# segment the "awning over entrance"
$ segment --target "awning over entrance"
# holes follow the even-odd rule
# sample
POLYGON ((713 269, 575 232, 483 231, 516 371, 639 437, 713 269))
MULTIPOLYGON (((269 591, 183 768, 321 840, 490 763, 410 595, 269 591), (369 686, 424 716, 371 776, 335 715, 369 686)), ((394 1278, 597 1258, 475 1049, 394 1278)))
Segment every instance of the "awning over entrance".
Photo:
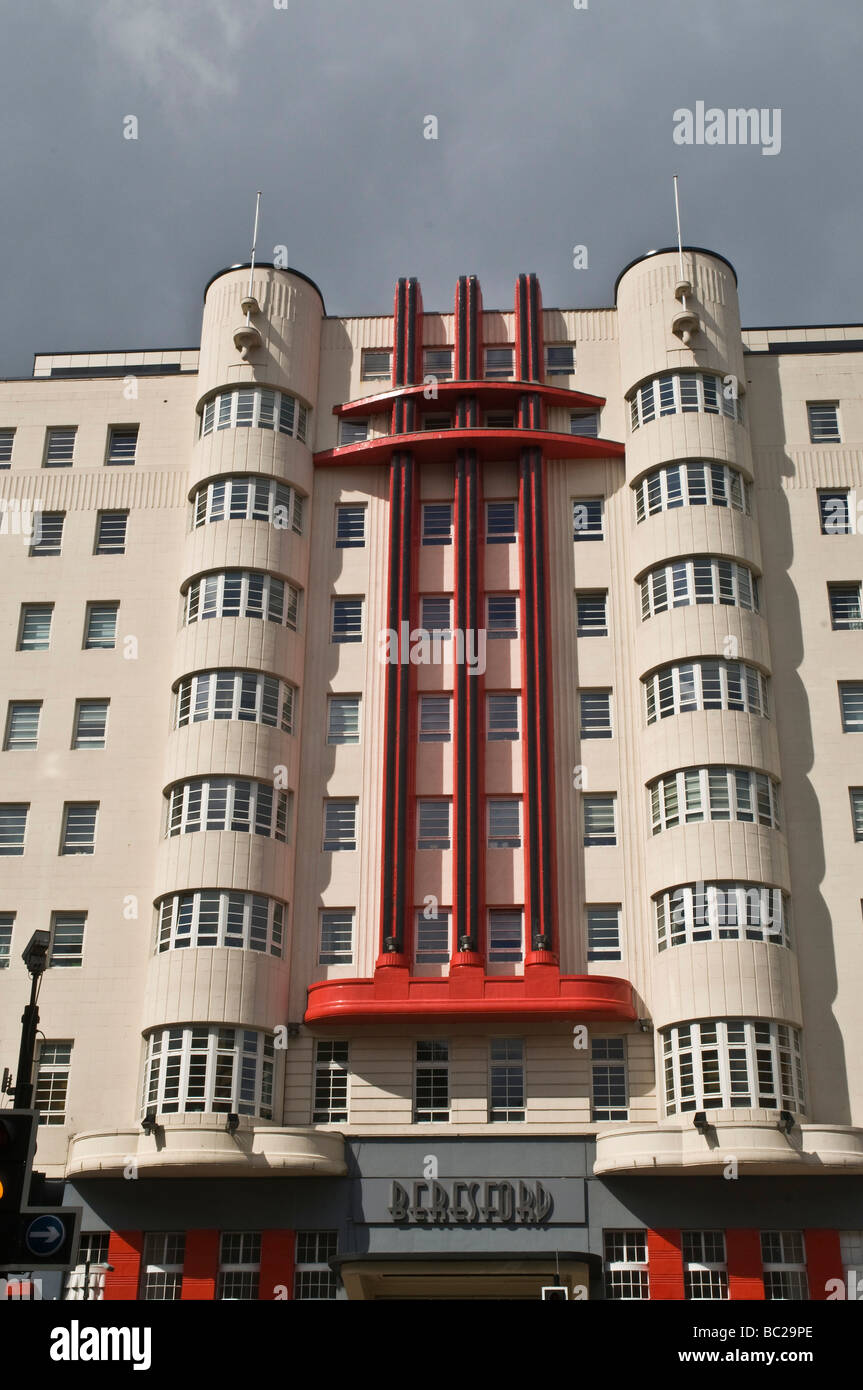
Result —
POLYGON ((519 1252, 494 1258, 483 1255, 463 1255, 458 1258, 438 1259, 417 1255, 412 1258, 394 1255, 347 1255, 333 1262, 333 1267, 338 1266, 349 1300, 442 1299, 541 1300, 543 1288, 562 1287, 570 1300, 585 1300, 589 1295, 591 1257, 586 1255, 545 1253, 536 1255, 519 1252))

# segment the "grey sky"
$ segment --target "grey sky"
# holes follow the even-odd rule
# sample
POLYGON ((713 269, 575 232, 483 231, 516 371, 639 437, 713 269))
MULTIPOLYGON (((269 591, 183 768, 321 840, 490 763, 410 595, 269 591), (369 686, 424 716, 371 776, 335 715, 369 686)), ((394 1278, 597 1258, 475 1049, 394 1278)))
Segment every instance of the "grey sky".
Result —
POLYGON ((389 312, 397 275, 417 274, 427 308, 449 309, 458 273, 478 273, 486 307, 509 307, 518 271, 537 270, 546 304, 585 307, 612 304, 614 278, 629 259, 675 239, 671 173, 680 173, 685 240, 725 253, 738 269, 745 324, 843 322, 861 317, 861 138, 863 9, 859 0, 591 0, 584 11, 563 0, 294 0, 282 11, 269 0, 47 0, 28 6, 3 0, 0 56, 3 306, 0 376, 29 375, 32 352, 192 345, 198 342, 202 288, 213 272, 248 255, 255 188, 265 192, 258 256, 271 260, 273 245, 287 243, 291 263, 320 283, 329 313, 389 312), (756 147, 679 147, 672 141, 673 111, 702 101, 709 107, 781 107, 782 153, 769 158, 756 147), (572 269, 573 245, 588 246, 589 270, 572 269), (423 117, 438 116, 439 140, 423 139, 423 117), (123 117, 138 117, 138 141, 123 139, 123 117))

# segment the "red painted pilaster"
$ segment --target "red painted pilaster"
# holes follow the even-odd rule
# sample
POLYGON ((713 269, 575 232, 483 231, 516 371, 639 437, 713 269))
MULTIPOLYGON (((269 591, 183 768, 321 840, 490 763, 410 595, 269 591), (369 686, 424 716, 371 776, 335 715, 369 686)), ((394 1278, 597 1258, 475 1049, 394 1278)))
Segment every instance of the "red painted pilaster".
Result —
POLYGON ((111 1231, 109 1238, 107 1262, 113 1266, 113 1272, 105 1273, 104 1301, 134 1301, 138 1299, 140 1276, 140 1271, 144 1239, 144 1232, 119 1232, 111 1231))
POLYGON ((259 1300, 292 1300, 295 1262, 295 1232, 283 1228, 262 1231, 261 1248, 261 1258, 259 1282, 259 1300))
POLYGON ((190 1230, 186 1234, 185 1256, 181 1295, 182 1300, 214 1301, 218 1269, 220 1236, 218 1230, 190 1230))
POLYGON ((763 1301, 765 1297, 760 1236, 759 1229, 743 1228, 726 1229, 726 1252, 730 1300, 763 1301))
POLYGON ((827 1297, 827 1282, 834 1279, 844 1280, 843 1265, 838 1231, 821 1229, 805 1229, 804 1234, 810 1301, 824 1301, 827 1297))
POLYGON ((649 1282, 650 1301, 667 1300, 684 1300, 685 1291, 680 1231, 675 1230, 647 1231, 649 1282))

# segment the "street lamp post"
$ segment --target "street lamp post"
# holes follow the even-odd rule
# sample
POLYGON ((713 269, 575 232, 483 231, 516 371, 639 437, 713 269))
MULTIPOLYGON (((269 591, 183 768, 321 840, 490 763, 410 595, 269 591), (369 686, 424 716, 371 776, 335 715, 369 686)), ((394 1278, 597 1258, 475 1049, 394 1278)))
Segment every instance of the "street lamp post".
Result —
POLYGON ((33 1091, 33 1066, 39 1015, 37 1000, 42 973, 47 968, 50 943, 50 932, 38 929, 32 935, 22 955, 23 959, 31 978, 30 998, 21 1017, 22 1030, 16 1081, 14 1092, 16 1109, 32 1109, 33 1091))

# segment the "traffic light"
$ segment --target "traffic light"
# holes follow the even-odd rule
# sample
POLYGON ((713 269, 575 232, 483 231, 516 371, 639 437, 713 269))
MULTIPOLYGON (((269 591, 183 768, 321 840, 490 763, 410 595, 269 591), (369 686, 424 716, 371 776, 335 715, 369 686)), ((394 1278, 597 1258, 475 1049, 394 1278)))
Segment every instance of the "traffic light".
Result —
POLYGON ((81 1208, 30 1206, 32 1168, 36 1136, 36 1113, 31 1110, 0 1111, 0 1270, 65 1269, 73 1263, 77 1247, 81 1208))

